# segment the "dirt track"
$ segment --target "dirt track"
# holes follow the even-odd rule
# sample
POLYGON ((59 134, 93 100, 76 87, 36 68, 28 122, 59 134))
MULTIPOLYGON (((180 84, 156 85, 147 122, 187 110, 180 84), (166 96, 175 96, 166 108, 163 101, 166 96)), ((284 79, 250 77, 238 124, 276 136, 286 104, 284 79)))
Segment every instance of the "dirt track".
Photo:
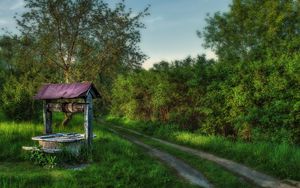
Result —
MULTIPOLYGON (((215 156, 215 155, 198 150, 176 144, 166 141, 145 135, 133 130, 122 127, 117 126, 113 126, 113 127, 118 129, 122 129, 137 135, 145 137, 149 139, 154 140, 161 143, 172 147, 177 149, 194 155, 199 157, 200 158, 208 160, 213 162, 217 164, 239 176, 242 177, 247 180, 260 187, 279 188, 294 188, 299 187, 299 186, 288 184, 280 180, 265 174, 252 169, 248 167, 230 160, 215 156)), ((148 147, 150 146, 144 144, 140 142, 140 144, 136 143, 136 144, 140 145, 142 144, 148 147)))
POLYGON ((133 137, 119 133, 118 131, 112 129, 108 129, 110 130, 116 134, 117 134, 138 145, 146 149, 150 155, 155 157, 159 159, 164 163, 172 168, 176 170, 179 175, 191 183, 202 187, 209 188, 213 187, 208 181, 201 173, 190 166, 181 160, 167 153, 160 150, 156 149, 151 146, 147 145, 133 137))

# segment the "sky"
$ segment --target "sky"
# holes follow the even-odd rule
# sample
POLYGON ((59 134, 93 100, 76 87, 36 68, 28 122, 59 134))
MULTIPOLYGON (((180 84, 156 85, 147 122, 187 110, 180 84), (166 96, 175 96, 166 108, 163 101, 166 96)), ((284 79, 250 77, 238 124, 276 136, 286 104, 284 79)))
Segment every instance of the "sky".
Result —
MULTIPOLYGON (((206 54, 207 58, 217 58, 211 50, 202 48, 203 39, 199 38, 196 33, 197 30, 202 30, 206 24, 205 19, 209 13, 211 15, 218 11, 223 12, 228 11, 231 0, 124 0, 128 8, 132 8, 133 12, 140 12, 150 4, 150 8, 149 10, 150 16, 144 17, 142 21, 146 25, 146 29, 141 30, 141 41, 140 45, 141 49, 149 58, 144 62, 143 67, 147 69, 153 66, 153 64, 163 60, 170 61, 177 59, 182 59, 188 56, 194 57, 199 54, 206 54)), ((19 15, 25 11, 23 0, 0 0, 0 28, 4 28, 12 32, 16 32, 16 24, 13 17, 16 13, 19 15)), ((112 5, 119 0, 117 0, 106 0, 112 5)), ((1 30, 0 33, 4 33, 1 30)))

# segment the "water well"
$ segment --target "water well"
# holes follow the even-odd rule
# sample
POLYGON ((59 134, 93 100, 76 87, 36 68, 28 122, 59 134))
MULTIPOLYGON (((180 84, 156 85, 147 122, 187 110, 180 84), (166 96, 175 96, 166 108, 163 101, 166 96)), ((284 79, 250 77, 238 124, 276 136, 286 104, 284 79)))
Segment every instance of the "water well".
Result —
POLYGON ((60 151, 65 150, 69 151, 75 154, 78 154, 82 145, 85 144, 88 146, 90 146, 94 137, 93 133, 92 122, 93 116, 92 101, 93 99, 101 97, 99 93, 93 84, 88 82, 83 83, 61 84, 47 84, 42 87, 34 98, 37 100, 43 100, 44 102, 43 108, 44 130, 44 135, 32 137, 32 140, 38 141, 40 147, 27 147, 23 146, 23 150, 40 150, 47 153, 55 153, 60 151), (84 113, 84 134, 76 133, 52 133, 52 112, 62 112, 71 114, 80 112, 84 113), (71 101, 75 99, 80 99, 85 101, 83 103, 73 102, 67 102, 59 103, 59 101, 64 100, 71 101))

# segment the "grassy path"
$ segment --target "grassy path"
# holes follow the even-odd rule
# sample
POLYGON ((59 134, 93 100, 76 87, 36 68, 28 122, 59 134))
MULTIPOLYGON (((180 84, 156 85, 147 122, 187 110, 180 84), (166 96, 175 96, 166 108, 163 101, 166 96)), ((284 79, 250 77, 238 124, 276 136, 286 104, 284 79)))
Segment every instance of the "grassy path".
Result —
POLYGON ((107 125, 115 125, 131 129, 147 135, 177 144, 216 155, 217 156, 237 162, 260 172, 270 175, 278 179, 291 182, 296 181, 300 182, 300 147, 296 145, 292 145, 287 143, 279 143, 263 141, 254 141, 250 142, 241 140, 232 140, 232 139, 219 136, 207 135, 203 135, 196 132, 192 132, 181 130, 175 125, 171 124, 161 124, 157 122, 136 121, 125 118, 110 116, 108 116, 103 119, 107 125))
POLYGON ((235 162, 222 158, 215 156, 211 154, 194 149, 187 147, 168 142, 163 140, 151 137, 129 129, 117 126, 114 126, 114 128, 121 129, 129 132, 139 136, 142 136, 149 139, 160 143, 167 146, 172 147, 181 151, 183 151, 196 156, 202 159, 205 159, 211 161, 236 174, 244 178, 258 186, 263 187, 276 187, 281 188, 285 187, 288 188, 297 187, 281 181, 277 179, 267 175, 254 170, 250 168, 235 162))
MULTIPOLYGON (((226 188, 237 188, 244 187, 242 188, 258 187, 253 185, 239 177, 236 176, 226 170, 211 162, 206 160, 200 159, 194 156, 187 153, 162 144, 158 142, 145 138, 145 137, 133 134, 125 130, 118 129, 115 127, 106 127, 107 131, 113 129, 112 131, 121 137, 124 137, 137 145, 136 141, 154 149, 162 151, 179 159, 203 174, 206 179, 215 187, 226 188), (134 138, 134 141, 131 139, 134 138)), ((173 162, 170 159, 169 162, 173 162)), ((161 160, 162 161, 165 163, 165 161, 161 160)))
POLYGON ((208 188, 213 187, 203 175, 199 172, 181 160, 176 158, 173 156, 167 153, 160 150, 154 148, 144 143, 133 137, 127 135, 121 134, 113 129, 108 129, 110 130, 116 134, 129 140, 137 145, 138 145, 148 150, 148 153, 152 156, 158 158, 166 164, 176 170, 176 171, 179 175, 187 180, 191 183, 202 187, 208 188))

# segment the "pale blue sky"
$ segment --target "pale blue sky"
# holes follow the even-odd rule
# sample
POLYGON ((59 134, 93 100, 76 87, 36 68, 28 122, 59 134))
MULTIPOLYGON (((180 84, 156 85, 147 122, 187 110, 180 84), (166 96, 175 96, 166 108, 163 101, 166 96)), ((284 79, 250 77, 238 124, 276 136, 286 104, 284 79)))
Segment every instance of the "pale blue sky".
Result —
MULTIPOLYGON (((146 61, 143 66, 147 68, 151 67, 153 63, 163 60, 169 60, 181 59, 189 55, 194 56, 205 53, 209 59, 215 57, 213 53, 209 50, 205 50, 202 46, 202 39, 198 38, 196 34, 196 30, 201 30, 205 25, 205 18, 207 13, 212 14, 215 12, 219 11, 223 12, 228 10, 231 0, 126 0, 126 5, 131 8, 136 12, 144 9, 147 5, 151 5, 150 10, 150 16, 146 17, 143 21, 146 25, 146 29, 142 30, 142 40, 140 45, 143 52, 149 57, 146 61)), ((21 14, 24 10, 24 4, 23 0, 0 0, 0 28, 6 28, 10 31, 15 32, 16 23, 14 21, 13 17, 15 13, 21 14)), ((118 0, 109 0, 110 3, 118 2, 118 0)))

